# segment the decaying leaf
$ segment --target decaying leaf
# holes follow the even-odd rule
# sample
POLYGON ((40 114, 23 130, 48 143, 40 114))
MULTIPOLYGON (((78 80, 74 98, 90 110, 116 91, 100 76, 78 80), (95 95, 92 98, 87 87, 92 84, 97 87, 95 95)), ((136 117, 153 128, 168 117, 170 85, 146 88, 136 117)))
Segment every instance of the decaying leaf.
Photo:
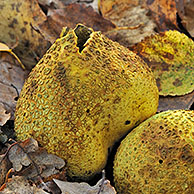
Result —
POLYGON ((42 8, 47 10, 48 8, 55 9, 61 9, 65 7, 66 5, 74 3, 85 4, 87 6, 91 6, 98 14, 98 0, 67 0, 63 1, 59 0, 38 0, 39 4, 41 4, 42 8))
POLYGON ((58 186, 61 189, 62 193, 63 194, 116 194, 115 188, 111 186, 109 181, 107 180, 105 180, 102 190, 100 191, 101 186, 102 182, 102 179, 98 181, 98 182, 95 186, 91 186, 88 184, 84 182, 80 183, 74 182, 66 182, 55 179, 54 180, 54 181, 58 186))
POLYGON ((43 34, 46 39, 53 43, 60 34, 61 31, 64 26, 66 26, 70 28, 74 28, 75 27, 77 23, 81 23, 89 27, 91 27, 95 30, 98 30, 104 32, 112 29, 116 26, 109 21, 105 19, 100 15, 93 10, 92 7, 87 7, 86 5, 80 4, 70 4, 65 6, 61 9, 49 9, 48 11, 47 18, 44 22, 39 25, 39 31, 43 34))
POLYGON ((10 119, 11 115, 11 113, 7 113, 5 108, 4 107, 3 103, 0 102, 0 126, 3 126, 7 121, 8 120, 10 119))
POLYGON ((119 10, 123 10, 130 9, 139 5, 141 5, 145 4, 144 1, 140 0, 116 0, 112 1, 104 0, 99 0, 99 9, 102 15, 106 18, 114 19, 114 18, 117 14, 119 10))
POLYGON ((117 28, 108 31, 104 34, 107 36, 111 39, 118 42, 123 45, 127 47, 129 47, 139 42, 144 38, 154 33, 155 33, 154 29, 156 25, 153 21, 148 14, 149 10, 142 7, 137 0, 135 1, 122 0, 122 1, 117 0, 115 1, 107 1, 104 0, 100 1, 100 10, 103 16, 107 19, 108 19, 115 24, 116 24, 117 28), (137 27, 135 28, 133 30, 133 27, 137 27))
POLYGON ((191 93, 186 95, 180 96, 167 96, 163 97, 165 96, 160 96, 159 101, 158 112, 170 110, 176 110, 183 109, 187 110, 191 108, 191 107, 194 102, 194 91, 191 93))
POLYGON ((18 40, 18 46, 13 50, 20 59, 26 68, 31 69, 36 63, 36 57, 41 57, 45 52, 50 44, 44 39, 40 33, 35 30, 36 26, 46 20, 46 17, 39 6, 37 0, 8 0, 10 1, 4 0, 0 0, 0 31, 4 33, 0 33, 0 41, 6 43, 10 47, 16 43, 16 40, 18 40))
POLYGON ((2 125, 9 119, 14 119, 14 116, 15 108, 18 96, 23 86, 25 78, 27 77, 28 71, 23 71, 20 66, 15 64, 15 58, 7 53, 5 52, 0 52, 0 86, 1 90, 0 95, 0 110, 1 108, 0 117, 0 125, 2 125))
POLYGON ((145 38, 144 40, 133 47, 132 50, 143 58, 151 68, 153 72, 156 79, 159 90, 160 95, 166 96, 169 95, 174 96, 178 95, 182 95, 190 93, 194 90, 194 63, 193 65, 194 57, 194 42, 189 38, 185 35, 180 33, 177 31, 167 31, 164 33, 162 33, 145 38))
POLYGON ((30 185, 30 184, 27 179, 27 178, 20 176, 13 176, 11 179, 6 185, 5 189, 2 189, 4 190, 0 192, 2 194, 48 194, 48 193, 41 189, 36 187, 35 185, 30 185))
POLYGON ((3 155, 0 155, 0 188, 1 186, 5 181, 6 175, 10 168, 11 168, 11 164, 7 157, 3 155))
POLYGON ((63 170, 65 163, 62 159, 54 155, 50 154, 49 154, 43 149, 38 147, 38 142, 33 139, 29 139, 19 144, 21 146, 15 145, 10 149, 9 154, 9 159, 12 163, 13 167, 18 173, 18 174, 26 177, 30 179, 36 180, 38 175, 42 175, 40 177, 47 178, 56 174, 63 170))
POLYGON ((193 18, 194 14, 194 0, 181 0, 177 1, 177 9, 180 19, 181 17, 181 22, 182 24, 190 34, 193 38, 194 36, 194 16, 193 18))
MULTIPOLYGON (((43 7, 43 11, 44 9, 47 10, 48 8, 55 9, 63 8, 65 3, 67 2, 67 0, 63 1, 59 0, 38 0, 38 3, 43 7)), ((71 1, 73 0, 69 0, 71 1)))
POLYGON ((176 13, 177 15, 176 2, 175 0, 148 0, 147 2, 146 0, 146 5, 150 11, 151 15, 155 21, 157 25, 158 31, 164 31, 170 29, 178 29, 177 22, 176 13))

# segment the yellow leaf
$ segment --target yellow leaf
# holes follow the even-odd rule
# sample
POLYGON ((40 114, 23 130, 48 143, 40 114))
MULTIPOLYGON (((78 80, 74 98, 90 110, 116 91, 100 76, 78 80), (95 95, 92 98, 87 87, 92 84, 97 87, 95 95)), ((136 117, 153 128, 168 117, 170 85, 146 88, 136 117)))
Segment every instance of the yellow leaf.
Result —
POLYGON ((21 60, 23 64, 25 64, 26 69, 31 69, 37 62, 37 58, 41 58, 48 48, 50 44, 44 38, 36 29, 37 29, 38 24, 46 20, 46 16, 39 6, 38 1, 36 0, 8 0, 10 1, 4 0, 0 0, 0 31, 4 33, 0 33, 0 42, 3 42, 8 45, 14 45, 17 39, 18 45, 13 50, 21 60))
POLYGON ((6 44, 0 43, 0 52, 4 51, 2 52, 8 52, 13 56, 14 56, 24 70, 25 70, 25 68, 21 61, 20 60, 14 52, 11 51, 13 50, 9 48, 6 44))

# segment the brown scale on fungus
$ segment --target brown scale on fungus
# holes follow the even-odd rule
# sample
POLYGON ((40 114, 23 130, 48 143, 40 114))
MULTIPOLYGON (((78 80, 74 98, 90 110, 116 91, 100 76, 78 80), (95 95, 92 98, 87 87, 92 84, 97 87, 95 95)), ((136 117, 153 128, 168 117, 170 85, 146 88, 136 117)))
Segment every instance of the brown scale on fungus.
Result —
POLYGON ((82 25, 78 25, 75 29, 64 28, 60 38, 54 43, 32 71, 25 83, 18 101, 16 111, 15 128, 18 139, 24 139, 28 137, 33 137, 50 152, 58 155, 67 161, 67 172, 70 177, 76 177, 80 179, 88 179, 103 169, 107 161, 108 148, 110 147, 138 123, 155 114, 158 104, 158 90, 152 74, 145 63, 140 58, 130 51, 117 43, 110 40, 99 32, 94 32, 93 30, 82 25), (28 123, 25 123, 26 116, 22 114, 28 111, 28 123), (114 59, 111 57, 114 53, 114 59), (134 103, 138 104, 133 107, 134 103))

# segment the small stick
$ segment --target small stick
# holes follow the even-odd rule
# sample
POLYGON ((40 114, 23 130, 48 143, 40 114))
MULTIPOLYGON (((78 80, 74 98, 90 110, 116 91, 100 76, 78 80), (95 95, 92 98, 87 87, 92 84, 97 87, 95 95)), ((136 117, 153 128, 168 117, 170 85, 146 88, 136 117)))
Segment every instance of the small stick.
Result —
POLYGON ((105 170, 103 168, 102 173, 102 179, 101 183, 100 188, 97 194, 99 194, 103 191, 105 180, 105 170))

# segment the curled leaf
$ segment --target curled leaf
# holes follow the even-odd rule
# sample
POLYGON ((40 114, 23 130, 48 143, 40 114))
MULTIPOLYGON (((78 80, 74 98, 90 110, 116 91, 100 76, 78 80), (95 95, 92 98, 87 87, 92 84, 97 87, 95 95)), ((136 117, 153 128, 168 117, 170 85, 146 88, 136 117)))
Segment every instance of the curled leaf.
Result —
POLYGON ((12 50, 12 49, 9 48, 6 44, 0 43, 0 51, 3 51, 8 52, 16 58, 16 59, 24 70, 25 70, 25 68, 21 61, 20 60, 17 56, 12 50))

